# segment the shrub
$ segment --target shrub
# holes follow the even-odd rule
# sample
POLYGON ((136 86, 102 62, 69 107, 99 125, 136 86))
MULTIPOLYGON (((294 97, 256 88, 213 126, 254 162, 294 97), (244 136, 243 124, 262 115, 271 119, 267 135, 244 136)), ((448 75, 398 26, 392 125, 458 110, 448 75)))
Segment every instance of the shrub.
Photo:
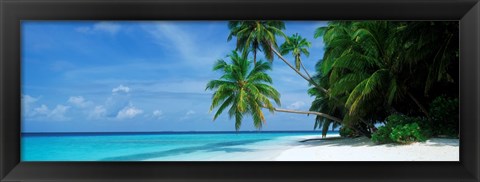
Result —
POLYGON ((404 115, 397 114, 393 114, 386 118, 387 122, 385 126, 381 126, 376 132, 372 134, 371 140, 376 143, 381 144, 388 143, 392 143, 392 142, 405 144, 417 141, 424 141, 431 136, 431 130, 427 118, 421 117, 411 117, 404 115))
POLYGON ((418 141, 422 142, 426 140, 427 139, 418 123, 409 123, 411 124, 399 125, 395 126, 391 131, 390 135, 389 136, 392 141, 397 143, 406 144, 418 141))
POLYGON ((395 127, 395 126, 408 124, 414 122, 412 118, 405 115, 399 114, 392 114, 386 118, 386 126, 389 127, 395 127))
POLYGON ((390 128, 385 126, 380 126, 376 132, 372 134, 372 136, 371 140, 376 143, 381 144, 387 143, 391 143, 393 142, 390 138, 391 129, 390 128))

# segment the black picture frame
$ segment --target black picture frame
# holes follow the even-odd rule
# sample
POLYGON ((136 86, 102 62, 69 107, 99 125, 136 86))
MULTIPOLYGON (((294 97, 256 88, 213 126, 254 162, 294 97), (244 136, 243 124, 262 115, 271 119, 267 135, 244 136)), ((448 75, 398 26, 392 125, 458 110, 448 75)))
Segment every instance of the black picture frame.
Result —
POLYGON ((0 89, 0 181, 388 181, 480 181, 479 141, 479 85, 480 4, 478 0, 336 0, 199 0, 115 0, 0 0, 0 89), (460 138, 460 162, 20 162, 20 67, 20 24, 22 20, 231 20, 234 19, 270 19, 293 20, 358 20, 371 19, 394 20, 456 20, 460 21, 460 138))

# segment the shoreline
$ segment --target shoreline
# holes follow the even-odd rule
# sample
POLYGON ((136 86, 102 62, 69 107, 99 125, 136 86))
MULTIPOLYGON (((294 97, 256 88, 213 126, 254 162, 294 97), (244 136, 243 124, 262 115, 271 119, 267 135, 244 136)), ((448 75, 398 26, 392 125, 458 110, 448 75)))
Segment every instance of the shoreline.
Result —
POLYGON ((338 133, 330 133, 323 140, 319 134, 300 133, 293 134, 261 134, 257 135, 243 134, 233 135, 229 134, 217 135, 125 135, 73 136, 39 137, 22 137, 22 160, 27 161, 241 161, 379 161, 459 161, 459 139, 433 138, 421 143, 413 143, 408 145, 390 144, 376 145, 366 137, 348 138, 341 138, 338 133), (79 147, 84 148, 87 153, 79 151, 79 147), (25 146, 37 146, 28 148, 25 146))
MULTIPOLYGON (((316 138, 308 138, 309 141, 301 142, 297 145, 283 151, 273 159, 276 161, 459 161, 459 139, 432 138, 424 142, 418 142, 407 145, 393 144, 375 144, 366 137, 351 138, 335 138, 339 136, 330 136, 326 138, 334 138, 336 139, 328 140, 310 140, 316 138)), ((305 137, 299 137, 299 139, 305 139, 305 137)))
POLYGON ((176 156, 167 160, 164 158, 151 158, 146 161, 368 161, 459 161, 459 139, 432 138, 424 142, 413 143, 408 145, 390 144, 375 144, 366 137, 348 138, 340 138, 338 134, 327 135, 327 139, 320 139, 320 135, 311 135, 289 136, 279 137, 273 140, 259 142, 246 145, 231 147, 230 149, 239 151, 233 152, 226 152, 194 153, 176 156))

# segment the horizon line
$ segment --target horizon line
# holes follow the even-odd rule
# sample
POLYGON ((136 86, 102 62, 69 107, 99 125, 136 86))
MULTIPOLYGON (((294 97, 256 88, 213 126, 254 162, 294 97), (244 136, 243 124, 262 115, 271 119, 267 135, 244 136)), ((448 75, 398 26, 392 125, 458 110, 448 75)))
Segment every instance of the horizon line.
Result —
MULTIPOLYGON (((321 130, 270 130, 264 131, 250 130, 248 131, 95 131, 89 132, 91 131, 84 132, 80 132, 76 131, 72 132, 21 132, 21 134, 59 134, 68 133, 73 134, 94 133, 227 133, 225 132, 231 133, 252 132, 320 132, 321 134, 321 130)), ((335 132, 339 130, 337 130, 330 130, 327 132, 335 132)))

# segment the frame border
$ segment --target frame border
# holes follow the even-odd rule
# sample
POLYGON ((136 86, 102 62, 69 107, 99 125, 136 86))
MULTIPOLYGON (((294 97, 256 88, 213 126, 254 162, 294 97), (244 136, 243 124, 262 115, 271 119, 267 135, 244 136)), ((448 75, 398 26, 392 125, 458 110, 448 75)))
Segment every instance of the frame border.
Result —
POLYGON ((388 1, 376 0, 325 0, 321 1, 309 0, 180 0, 116 0, 0 0, 0 159, 0 181, 159 181, 294 181, 298 180, 307 181, 378 181, 392 180, 405 181, 463 181, 467 182, 480 180, 479 125, 479 96, 480 86, 479 82, 480 40, 480 0, 392 0, 388 1), (386 20, 460 20, 460 95, 461 119, 460 162, 20 162, 20 67, 20 21, 25 20, 229 20, 232 19, 333 20, 381 19, 386 20))

